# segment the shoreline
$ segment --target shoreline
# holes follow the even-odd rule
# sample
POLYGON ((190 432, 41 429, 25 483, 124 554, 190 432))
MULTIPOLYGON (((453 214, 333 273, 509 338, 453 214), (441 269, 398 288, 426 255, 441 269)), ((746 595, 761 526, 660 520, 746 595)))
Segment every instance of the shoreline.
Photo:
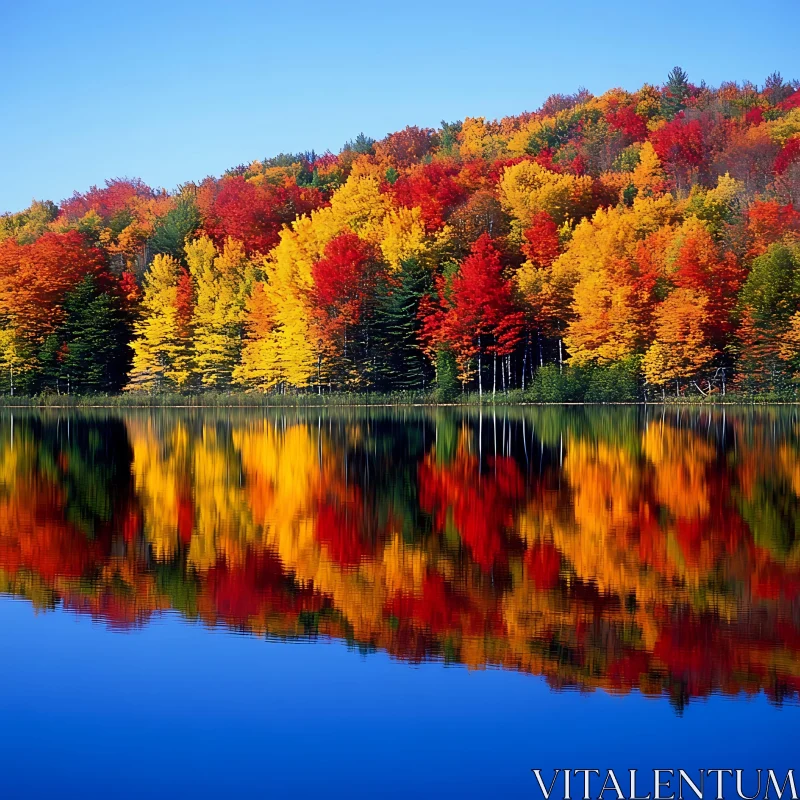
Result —
POLYGON ((455 409, 549 407, 661 407, 665 408, 704 407, 800 406, 800 399, 788 399, 766 395, 753 397, 737 396, 706 398, 676 398, 653 401, 649 400, 627 401, 539 401, 502 397, 483 399, 469 397, 462 401, 437 401, 431 398, 360 398, 352 396, 332 396, 326 400, 310 396, 305 400, 302 395, 276 401, 275 397, 245 395, 248 399, 235 395, 230 396, 218 395, 209 398, 198 395, 195 402, 193 396, 171 395, 155 395, 136 397, 125 395, 104 396, 80 395, 19 398, 0 397, 0 409, 278 409, 387 408, 444 408, 455 409))

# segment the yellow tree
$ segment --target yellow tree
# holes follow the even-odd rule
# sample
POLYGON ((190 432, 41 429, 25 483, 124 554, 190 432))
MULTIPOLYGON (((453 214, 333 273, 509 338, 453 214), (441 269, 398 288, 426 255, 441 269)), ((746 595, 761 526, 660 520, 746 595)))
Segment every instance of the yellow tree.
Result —
POLYGON ((578 364, 590 362, 604 363, 623 359, 633 354, 642 335, 641 305, 638 300, 634 286, 620 279, 621 275, 605 275, 600 272, 592 272, 575 286, 573 296, 573 309, 575 316, 565 337, 565 342, 571 354, 571 362, 578 364))
POLYGON ((0 328, 0 377, 0 385, 6 386, 12 397, 18 391, 20 384, 24 384, 24 376, 30 369, 30 359, 25 356, 25 347, 12 327, 0 328))
POLYGON ((192 317, 194 356, 194 368, 204 386, 215 387, 230 386, 232 374, 240 356, 246 299, 252 286, 253 270, 241 243, 231 239, 227 239, 222 253, 218 253, 212 241, 206 236, 186 244, 186 259, 195 289, 195 302, 192 317))
POLYGON ((779 357, 789 365, 792 371, 794 379, 797 380, 800 375, 800 310, 790 318, 789 327, 782 335, 780 341, 779 357))
POLYGON ((643 274, 651 266, 639 264, 639 251, 643 241, 671 221, 676 214, 670 197, 656 199, 635 199, 632 208, 599 209, 591 219, 582 220, 575 228, 567 248, 548 269, 538 269, 530 261, 523 264, 517 275, 518 287, 534 309, 539 307, 547 311, 544 318, 553 318, 559 337, 563 335, 573 360, 579 363, 614 360, 631 354, 646 331, 652 281, 643 274))
POLYGON ((709 345, 706 330, 709 314, 707 309, 708 299, 704 294, 692 289, 680 288, 673 291, 656 309, 654 316, 655 339, 645 354, 643 364, 644 373, 648 383, 661 386, 674 381, 676 386, 676 395, 680 393, 680 381, 695 378, 718 353, 709 345))
POLYGON ((142 315, 134 326, 135 337, 131 345, 134 352, 132 366, 129 376, 128 390, 160 390, 185 387, 190 377, 188 344, 186 337, 182 334, 177 306, 178 286, 181 270, 177 261, 170 256, 158 255, 154 259, 144 279, 144 296, 142 302, 142 315))
POLYGON ((555 173, 532 161, 524 161, 505 168, 499 184, 501 202, 504 208, 523 224, 528 224, 535 213, 543 211, 549 214, 558 226, 571 219, 576 219, 584 215, 591 206, 593 181, 590 177, 555 173))
POLYGON ((644 141, 639 153, 639 162, 633 171, 632 180, 634 186, 637 190, 639 196, 655 196, 664 193, 666 186, 666 174, 658 157, 650 141, 644 141))

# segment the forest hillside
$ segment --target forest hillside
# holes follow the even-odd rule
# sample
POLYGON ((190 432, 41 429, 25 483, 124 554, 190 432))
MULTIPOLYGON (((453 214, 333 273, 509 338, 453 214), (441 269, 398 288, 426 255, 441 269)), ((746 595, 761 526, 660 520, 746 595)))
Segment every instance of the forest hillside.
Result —
POLYGON ((441 398, 463 391, 526 390, 535 398, 603 400, 738 392, 794 396, 800 373, 800 83, 772 74, 761 84, 698 85, 676 67, 661 86, 552 96, 537 110, 493 121, 473 117, 428 129, 411 126, 376 141, 361 133, 337 152, 280 154, 168 191, 152 189, 139 180, 116 178, 59 202, 36 201, 23 212, 0 215, 0 393, 235 390, 282 392, 436 391, 441 398))

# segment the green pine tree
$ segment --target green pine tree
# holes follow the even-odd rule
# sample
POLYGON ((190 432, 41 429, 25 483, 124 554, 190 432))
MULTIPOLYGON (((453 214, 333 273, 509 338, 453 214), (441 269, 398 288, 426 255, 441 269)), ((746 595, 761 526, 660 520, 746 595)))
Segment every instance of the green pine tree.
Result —
POLYGON ((430 273, 413 258, 402 263, 400 269, 391 282, 384 285, 379 293, 377 318, 379 322, 376 337, 375 357, 377 386, 382 389, 415 390, 429 387, 432 380, 431 368, 418 345, 418 333, 420 325, 417 315, 419 304, 423 295, 431 291, 432 285, 430 273))
POLYGON ((65 297, 64 308, 67 317, 60 333, 61 343, 58 355, 59 366, 57 372, 61 381, 67 381, 71 392, 119 391, 124 383, 127 370, 130 365, 127 329, 125 315, 118 298, 101 290, 93 276, 88 276, 65 297))
POLYGON ((669 72, 667 81, 664 87, 661 104, 663 116, 669 120, 673 119, 677 114, 685 108, 690 89, 688 79, 688 74, 680 67, 676 66, 669 72))
POLYGON ((151 250, 154 254, 166 254, 183 261, 184 255, 184 246, 186 239, 196 231, 200 223, 200 213, 192 197, 188 195, 182 195, 178 200, 176 206, 157 222, 149 243, 151 250))

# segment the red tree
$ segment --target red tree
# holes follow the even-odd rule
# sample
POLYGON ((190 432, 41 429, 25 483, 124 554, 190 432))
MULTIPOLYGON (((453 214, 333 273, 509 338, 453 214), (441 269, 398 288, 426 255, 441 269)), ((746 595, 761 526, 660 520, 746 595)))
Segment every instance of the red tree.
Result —
MULTIPOLYGON (((201 204, 201 208, 207 204, 204 228, 218 247, 222 247, 228 236, 241 241, 248 253, 266 252, 277 243, 279 231, 283 225, 292 222, 299 215, 307 213, 323 204, 323 195, 316 189, 309 187, 300 187, 291 182, 276 186, 270 185, 258 186, 239 176, 222 180, 211 200, 201 204)), ((208 186, 203 188, 208 194, 208 186)))
POLYGON ((391 188, 397 203, 407 207, 420 207, 423 219, 428 230, 435 230, 442 227, 448 215, 456 206, 465 201, 468 192, 455 179, 459 172, 458 166, 454 163, 436 162, 419 166, 409 176, 399 178, 391 188))
POLYGON ((534 215, 530 226, 524 232, 525 241, 522 245, 522 252, 534 265, 540 268, 544 268, 550 265, 560 253, 561 249, 557 226, 548 212, 541 211, 534 215))
POLYGON ((423 321, 423 334, 429 352, 443 346, 449 346, 455 354, 463 377, 468 374, 470 361, 477 356, 479 388, 482 392, 481 370, 483 351, 501 357, 510 355, 520 340, 525 319, 514 303, 511 281, 504 277, 500 254, 487 234, 482 234, 473 245, 470 255, 464 260, 459 271, 448 288, 442 280, 439 284, 440 305, 438 309, 429 305, 423 321))

